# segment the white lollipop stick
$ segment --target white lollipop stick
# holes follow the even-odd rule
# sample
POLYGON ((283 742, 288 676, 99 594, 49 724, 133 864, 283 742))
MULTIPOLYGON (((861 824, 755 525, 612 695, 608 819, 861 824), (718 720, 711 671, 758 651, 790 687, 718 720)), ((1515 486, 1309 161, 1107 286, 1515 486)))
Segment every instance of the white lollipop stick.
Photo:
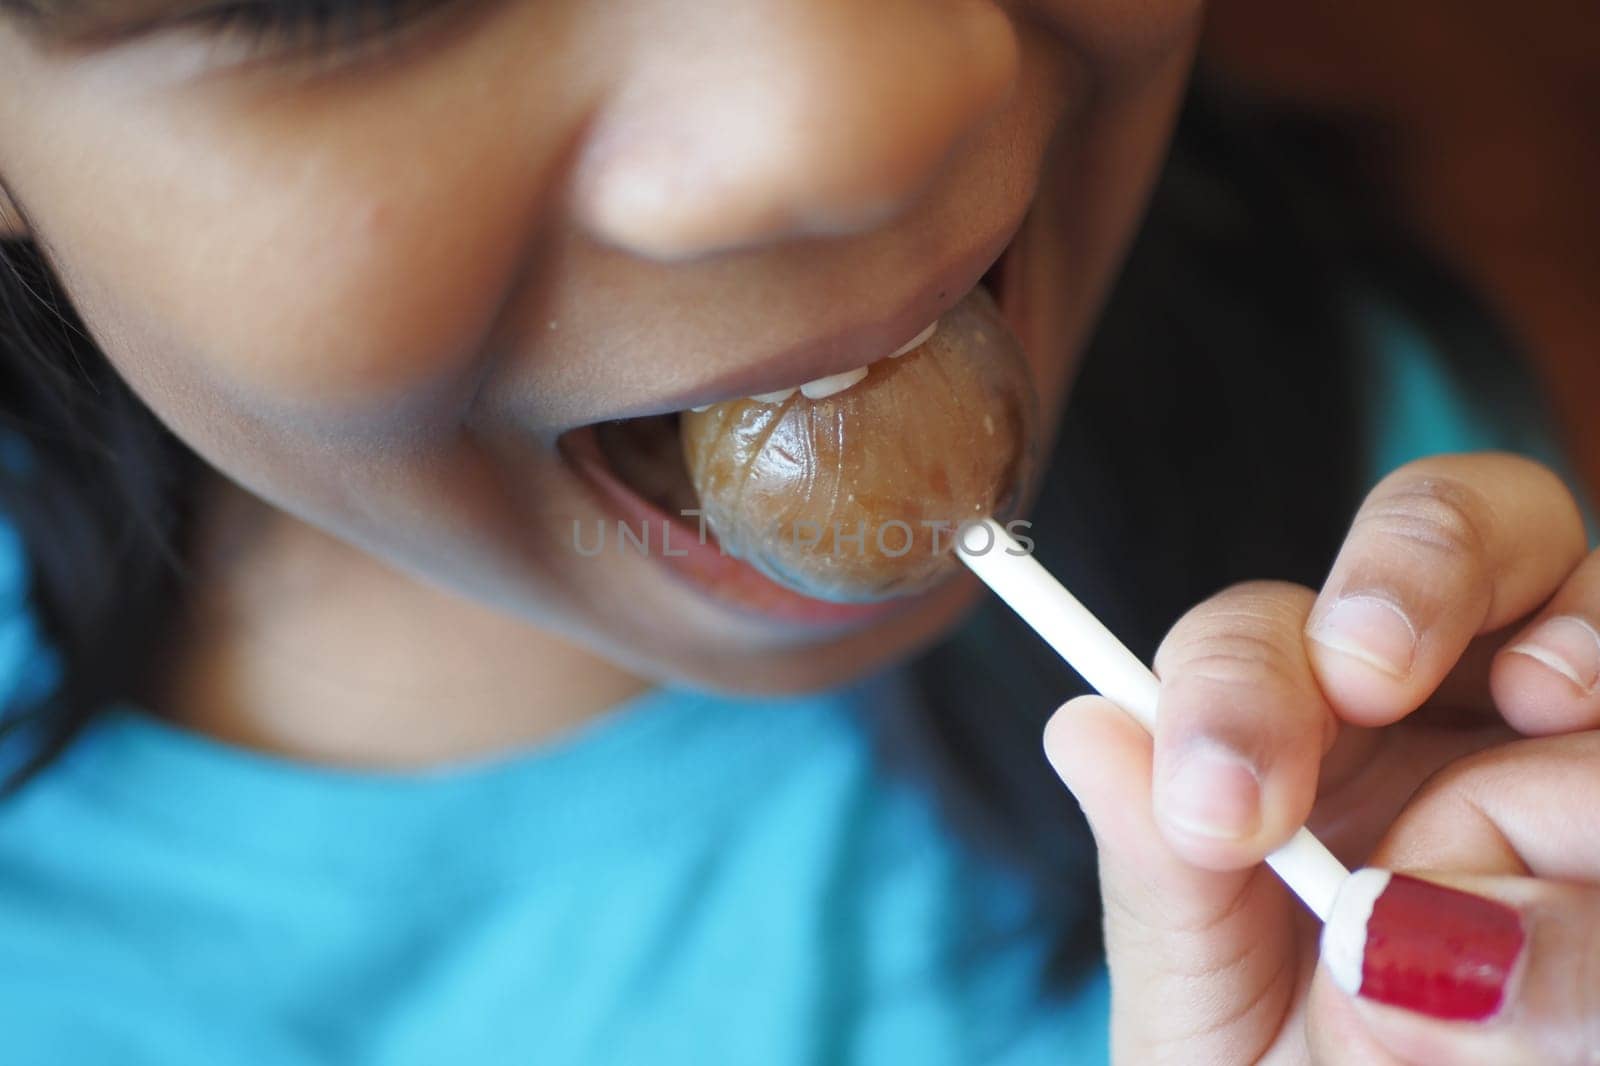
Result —
MULTIPOLYGON (((1073 667, 1099 693, 1114 702, 1153 734, 1160 683, 1149 669, 992 518, 963 529, 956 546, 962 561, 1073 667), (985 528, 993 536, 987 545, 976 543, 976 529, 985 528)), ((1302 826, 1287 843, 1265 859, 1290 889, 1322 920, 1328 919, 1337 890, 1350 873, 1315 836, 1302 826)))

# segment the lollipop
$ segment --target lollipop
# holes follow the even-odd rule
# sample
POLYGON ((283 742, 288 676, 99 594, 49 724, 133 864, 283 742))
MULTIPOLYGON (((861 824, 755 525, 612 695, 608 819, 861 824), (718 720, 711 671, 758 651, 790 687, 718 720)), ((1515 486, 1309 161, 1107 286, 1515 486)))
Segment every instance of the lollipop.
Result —
POLYGON ((952 549, 960 529, 990 516, 1003 521, 1017 509, 1033 458, 1037 400, 1023 355, 986 292, 980 287, 938 320, 930 336, 910 350, 841 376, 831 387, 728 401, 682 415, 681 433, 687 466, 706 521, 726 551, 787 586, 814 597, 842 602, 873 601, 923 590, 960 568, 952 549))

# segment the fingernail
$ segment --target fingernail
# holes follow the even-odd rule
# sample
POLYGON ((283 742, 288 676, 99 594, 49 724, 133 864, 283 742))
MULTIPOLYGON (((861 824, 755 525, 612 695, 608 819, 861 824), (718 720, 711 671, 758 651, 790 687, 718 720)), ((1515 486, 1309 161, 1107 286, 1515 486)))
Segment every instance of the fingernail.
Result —
POLYGON ((1208 742, 1199 742, 1183 756, 1166 782, 1162 806, 1163 816, 1176 827, 1199 836, 1220 839, 1236 840, 1250 836, 1258 829, 1260 820, 1260 785, 1253 768, 1235 752, 1208 742))
POLYGON ((1557 616, 1544 621, 1525 639, 1507 650, 1536 660, 1567 679, 1585 694, 1592 693, 1600 682, 1600 634, 1588 621, 1572 616, 1557 616))
POLYGON ((1441 885, 1379 869, 1356 870, 1342 885, 1322 935, 1322 959, 1336 983, 1348 993, 1367 1000, 1445 1020, 1483 1020, 1500 1010, 1508 983, 1526 939, 1519 913, 1507 905, 1441 885))
POLYGON ((1330 649, 1361 661, 1394 678, 1403 679, 1411 673, 1417 642, 1416 629, 1398 606, 1386 598, 1367 593, 1343 597, 1329 609, 1309 634, 1312 639, 1330 649))

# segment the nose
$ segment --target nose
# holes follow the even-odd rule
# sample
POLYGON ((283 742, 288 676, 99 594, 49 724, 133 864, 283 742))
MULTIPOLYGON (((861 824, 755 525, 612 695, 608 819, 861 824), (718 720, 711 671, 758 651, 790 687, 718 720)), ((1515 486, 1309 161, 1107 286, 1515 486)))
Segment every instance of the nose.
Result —
POLYGON ((732 0, 728 3, 671 4, 673 22, 630 42, 627 64, 581 147, 574 173, 575 211, 586 230, 607 243, 655 259, 687 258, 807 236, 836 236, 883 224, 923 190, 967 134, 1003 103, 1018 77, 1019 49, 1011 21, 988 0, 732 0))

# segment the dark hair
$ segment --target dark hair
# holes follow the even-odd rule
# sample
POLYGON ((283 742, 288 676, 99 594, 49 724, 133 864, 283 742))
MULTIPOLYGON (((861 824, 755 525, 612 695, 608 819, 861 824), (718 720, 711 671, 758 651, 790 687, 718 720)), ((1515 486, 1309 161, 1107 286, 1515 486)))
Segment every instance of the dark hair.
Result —
MULTIPOLYGON (((1360 370, 1367 342, 1356 313, 1375 296, 1391 302, 1434 343, 1474 394, 1493 396, 1497 409, 1541 410, 1537 394, 1501 328, 1453 275, 1389 214, 1372 178, 1388 153, 1378 132, 1256 110, 1200 82, 1191 93, 1149 210, 1075 382, 1043 492, 1031 516, 1037 556, 1146 662, 1181 613, 1228 585, 1251 579, 1280 579, 1317 587, 1323 581, 1368 479, 1373 457, 1360 433, 1360 370)), ((1077 807, 1042 758, 1040 738, 1047 716, 1086 686, 1002 605, 990 599, 961 630, 914 664, 924 704, 913 721, 882 721, 883 751, 912 773, 935 777, 953 822, 1033 876, 1053 927, 1060 930, 1057 976, 1100 956, 1092 842, 1077 807)))
MULTIPOLYGON (((1146 659, 1181 611, 1231 582, 1254 576, 1320 583, 1360 489, 1366 458, 1354 431, 1356 399, 1350 302, 1366 287, 1390 296, 1473 372, 1502 381, 1510 364, 1501 335, 1457 285, 1388 221, 1349 163, 1366 159, 1360 134, 1259 114, 1200 91, 1192 94, 1152 205, 1077 381, 1034 520, 1039 556, 1146 659)), ((35 247, 15 242, 0 249, 0 426, 31 441, 38 463, 29 477, 0 464, 0 510, 21 528, 34 566, 33 598, 45 631, 64 659, 64 685, 22 719, 38 725, 39 747, 18 782, 61 750, 107 700, 135 692, 178 605, 185 537, 202 466, 137 400, 88 337, 35 247)), ((1082 685, 1003 608, 991 603, 913 666, 927 708, 875 722, 885 763, 934 782, 951 822, 1034 878, 1060 937, 1062 973, 1093 953, 1097 932, 1090 847, 1076 806, 1043 764, 1038 737, 1047 714, 1082 685)))
POLYGON ((60 663, 58 686, 24 706, 0 707, 0 745, 26 733, 29 749, 0 787, 0 794, 15 790, 63 749, 102 706, 141 687, 180 601, 175 592, 183 570, 184 528, 199 481, 200 459, 155 418, 98 350, 34 244, 14 241, 0 244, 0 436, 25 441, 25 450, 11 450, 17 461, 0 464, 0 518, 20 532, 31 570, 31 603, 52 653, 60 663))

